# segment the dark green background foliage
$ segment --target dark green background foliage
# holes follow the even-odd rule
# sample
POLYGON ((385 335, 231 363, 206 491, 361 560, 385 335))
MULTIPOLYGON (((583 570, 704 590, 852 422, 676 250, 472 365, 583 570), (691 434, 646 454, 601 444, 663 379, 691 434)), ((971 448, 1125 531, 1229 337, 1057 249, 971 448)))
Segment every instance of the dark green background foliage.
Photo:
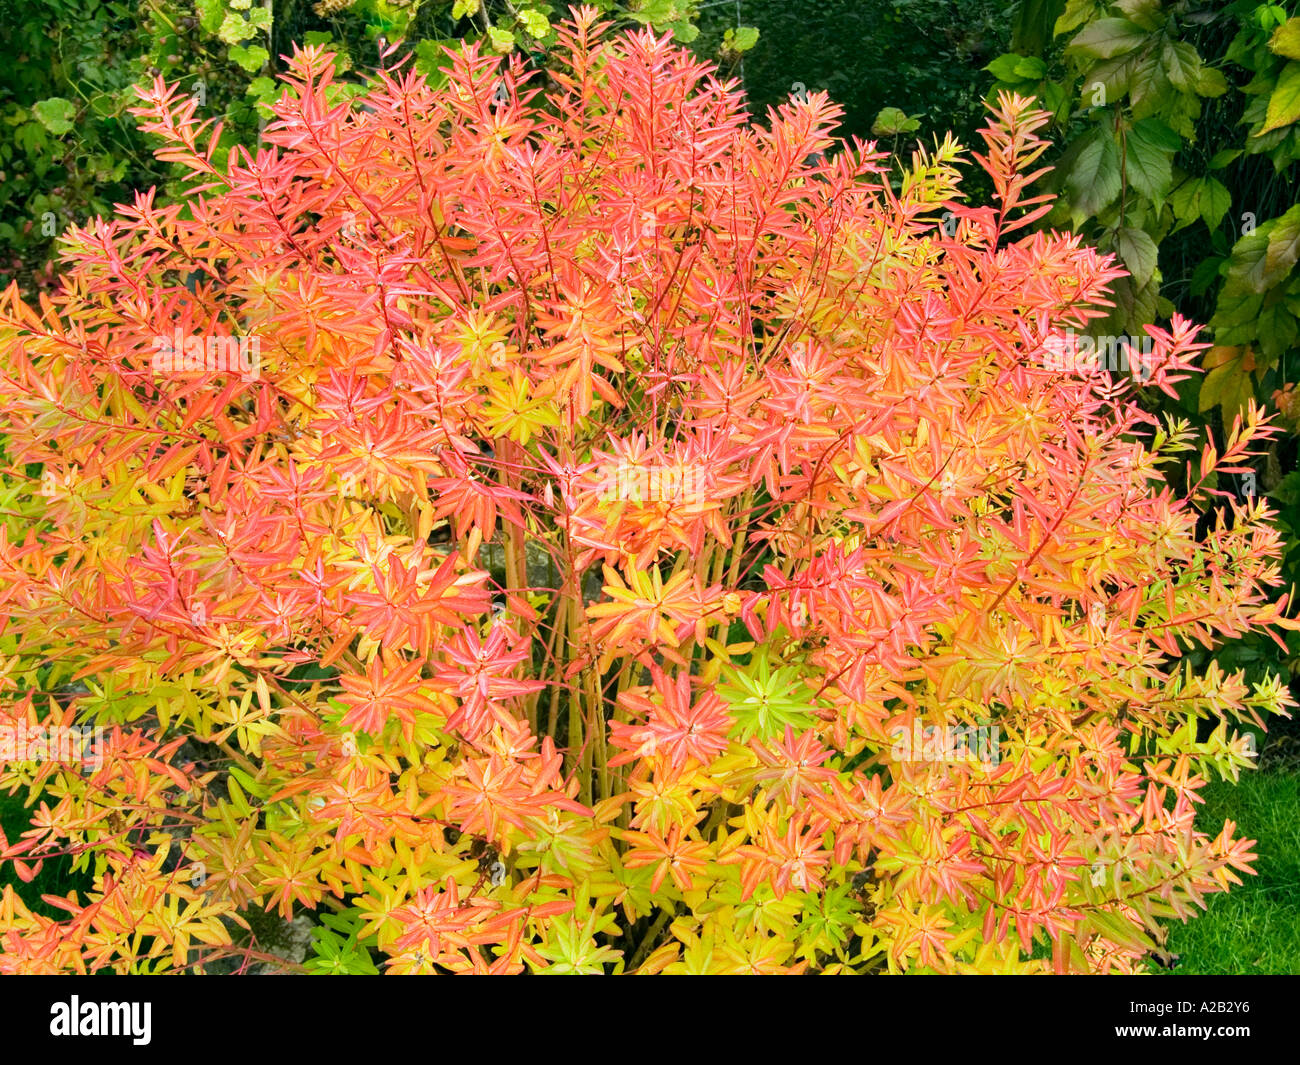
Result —
POLYGON ((707 6, 700 15, 701 42, 710 42, 739 19, 761 31, 757 44, 743 59, 745 86, 756 114, 788 98, 796 81, 811 91, 824 90, 846 110, 843 133, 869 137, 875 116, 888 105, 920 118, 923 132, 955 131, 964 144, 977 143, 973 132, 984 123, 983 95, 990 79, 981 69, 1008 44, 1010 32, 1005 0, 743 0, 707 6))

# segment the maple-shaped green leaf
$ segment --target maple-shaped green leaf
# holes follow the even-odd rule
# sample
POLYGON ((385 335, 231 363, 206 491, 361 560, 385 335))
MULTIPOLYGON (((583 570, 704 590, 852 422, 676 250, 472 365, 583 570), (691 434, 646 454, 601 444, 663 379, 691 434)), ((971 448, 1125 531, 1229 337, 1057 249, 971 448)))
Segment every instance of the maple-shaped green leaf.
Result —
POLYGON ((1269 49, 1276 54, 1291 59, 1300 60, 1300 18, 1290 18, 1275 30, 1270 39, 1268 45, 1269 49))
POLYGON ((245 70, 251 73, 261 70, 270 58, 270 53, 266 48, 255 45, 251 46, 235 45, 229 48, 229 57, 245 70))
POLYGON ((534 38, 543 38, 550 30, 550 22, 545 14, 533 8, 523 8, 519 14, 520 20, 527 32, 534 38))
POLYGON ((892 136, 912 132, 919 129, 920 124, 918 119, 908 115, 897 107, 886 107, 877 114, 872 127, 872 133, 877 136, 892 136))
POLYGON ((749 51, 757 45, 760 34, 758 27, 746 26, 735 27, 731 42, 732 47, 739 52, 749 51))
POLYGON ((51 97, 35 103, 32 110, 38 121, 52 134, 60 136, 68 132, 73 128, 76 111, 75 105, 69 100, 59 97, 51 97))

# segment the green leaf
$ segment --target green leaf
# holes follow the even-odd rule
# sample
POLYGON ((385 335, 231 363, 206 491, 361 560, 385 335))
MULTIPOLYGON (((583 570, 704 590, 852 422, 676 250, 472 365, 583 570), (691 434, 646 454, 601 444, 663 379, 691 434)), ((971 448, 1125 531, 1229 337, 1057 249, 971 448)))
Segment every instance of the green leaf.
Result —
POLYGON ((1280 299, 1261 310, 1257 325, 1257 335, 1260 347, 1265 355, 1272 359, 1276 359, 1296 344, 1298 332, 1296 319, 1280 299))
POLYGON ((217 32, 219 39, 228 45, 234 45, 239 44, 257 35, 258 29, 252 23, 233 12, 227 12, 217 32))
POLYGON ((515 37, 511 31, 494 26, 488 30, 491 45, 496 52, 507 53, 513 50, 515 46, 515 37))
POLYGON ((999 82, 1014 83, 1021 80, 1017 73, 1017 64, 1025 57, 1008 53, 999 56, 990 63, 983 69, 993 74, 999 82))
POLYGON ((527 7, 519 15, 520 19, 528 33, 535 38, 543 38, 550 30, 550 22, 544 13, 527 7))
POLYGON ((1074 208, 1085 216, 1095 215, 1118 196, 1121 185, 1118 147, 1107 129, 1100 128, 1094 130, 1082 144, 1078 154, 1066 178, 1066 185, 1071 194, 1074 208))
POLYGON ((1133 55, 1126 60, 1133 65, 1128 89, 1135 119, 1139 119, 1156 115, 1166 115, 1182 95, 1172 86, 1157 55, 1149 54, 1141 56, 1133 55))
POLYGON ((1120 10, 1128 19, 1147 30, 1155 31, 1160 29, 1164 20, 1161 10, 1161 0, 1116 0, 1114 6, 1120 10))
POLYGON ((1227 279, 1244 292, 1262 293, 1272 286, 1265 279, 1266 270, 1265 265, 1269 236, 1273 224, 1271 220, 1252 232, 1238 239, 1231 251, 1227 279))
POLYGON ((1212 98, 1220 96, 1228 91, 1229 85, 1224 75, 1217 69, 1202 65, 1200 69, 1199 76, 1194 89, 1199 96, 1212 98))
POLYGON ((50 97, 36 103, 32 109, 36 118, 45 129, 56 136, 61 136, 73 129, 76 107, 71 101, 61 97, 50 97))
POLYGON ((1254 394, 1254 387, 1251 372, 1245 368, 1244 349, 1237 357, 1229 359, 1210 370, 1202 380, 1198 400, 1199 411, 1204 412, 1216 406, 1221 407, 1226 418, 1230 418, 1245 407, 1254 394))
POLYGON ((1201 214, 1200 200, 1204 186, 1204 178, 1188 177, 1171 190, 1169 204, 1178 223, 1174 230, 1182 229, 1196 220, 1201 214))
POLYGON ((1219 294, 1216 311, 1209 324, 1214 332, 1215 340, 1221 344, 1245 344, 1254 340, 1256 335, 1256 323, 1263 301, 1263 296, 1253 292, 1230 277, 1219 294))
POLYGON ((751 50, 758 42, 761 33, 758 28, 750 26, 740 26, 735 29, 732 44, 736 51, 743 52, 751 50))
POLYGON ((1116 250, 1132 277, 1136 286, 1143 287, 1152 279, 1156 268, 1158 252, 1155 242, 1145 231, 1129 227, 1118 229, 1115 238, 1116 250))
POLYGON ((1031 55, 1043 52, 1051 43, 1053 22, 1057 13, 1062 7, 1062 0, 1022 0, 1016 20, 1013 26, 1012 47, 1020 52, 1031 55))
POLYGON ((1269 98, 1265 124, 1255 136, 1261 136, 1271 131, 1293 123, 1300 118, 1300 62, 1292 60, 1285 65, 1269 98))
POLYGON ((1105 7, 1105 3, 1098 0, 1069 0, 1065 10, 1055 23, 1053 30, 1053 36, 1059 36, 1072 32, 1092 19, 1105 7))
POLYGON ((1125 171, 1129 183, 1147 198, 1157 205, 1162 203, 1172 183, 1172 156, 1181 144, 1180 138, 1159 119, 1149 118, 1135 124, 1126 139, 1127 163, 1125 171))
POLYGON ((1145 953, 1155 948, 1155 944, 1141 929, 1119 914, 1101 910, 1093 910, 1088 916, 1094 928, 1111 941, 1129 950, 1145 953))
POLYGON ((1240 149, 1224 149, 1215 153, 1211 158, 1208 165, 1210 169, 1220 169, 1226 166, 1240 156, 1242 153, 1240 149))
POLYGON ((671 31, 675 41, 688 45, 698 38, 700 31, 696 24, 688 18, 683 18, 666 24, 666 28, 671 31))
POLYGON ((1191 294, 1195 297, 1201 296, 1213 285, 1217 282, 1220 276, 1220 268, 1227 260, 1221 257, 1212 256, 1204 259, 1198 264, 1193 274, 1190 285, 1191 294))
POLYGON ((1200 214, 1209 230, 1217 230, 1230 206, 1232 198, 1228 189, 1215 178, 1207 177, 1202 179, 1203 185, 1200 195, 1200 214))
POLYGON ((195 0, 195 10, 199 17, 201 27, 206 33, 217 34, 221 26, 226 13, 222 0, 195 0))
POLYGON ((456 0, 453 5, 451 17, 456 20, 477 15, 480 5, 479 0, 456 0))
POLYGON ((1291 59, 1300 59, 1300 18, 1292 18, 1275 30, 1268 43, 1268 48, 1276 54, 1291 59))
POLYGON ((1066 54, 1078 54, 1098 59, 1107 59, 1126 54, 1138 48, 1148 38, 1148 32, 1124 18, 1104 18, 1090 24, 1075 37, 1066 48, 1066 54))
POLYGON ((875 136, 893 136, 905 133, 913 132, 919 128, 920 124, 916 118, 907 115, 901 110, 895 107, 886 107, 880 111, 873 122, 872 131, 875 136))
POLYGON ((1267 289, 1282 280, 1291 270, 1300 255, 1300 203, 1277 219, 1269 234, 1265 258, 1263 280, 1267 289))
POLYGON ((1201 77, 1201 59, 1193 46, 1184 41, 1167 40, 1164 45, 1162 53, 1162 61, 1167 77, 1176 88, 1186 92, 1195 92, 1201 77))
POLYGON ((270 53, 266 48, 256 45, 246 47, 242 45, 234 45, 229 48, 229 56, 234 61, 244 70, 251 73, 261 70, 270 57, 270 53))
POLYGON ((1019 79, 1029 81, 1038 81, 1045 77, 1047 72, 1047 65, 1043 60, 1035 56, 1027 56, 1019 58, 1013 70, 1019 79))
POLYGON ((260 111, 269 117, 269 105, 277 98, 281 86, 272 78, 263 75, 252 80, 246 90, 246 95, 252 98, 259 109, 268 108, 268 110, 260 111))

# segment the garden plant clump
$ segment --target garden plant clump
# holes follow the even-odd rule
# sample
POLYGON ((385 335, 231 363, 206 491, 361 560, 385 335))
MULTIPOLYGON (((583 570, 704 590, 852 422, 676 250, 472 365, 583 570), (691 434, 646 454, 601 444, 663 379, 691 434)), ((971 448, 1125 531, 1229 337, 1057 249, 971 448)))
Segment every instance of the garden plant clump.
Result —
POLYGON ((1252 867, 1250 840, 1194 827, 1201 789, 1252 764, 1253 732, 1295 704, 1282 683, 1186 665, 1190 649, 1297 628, 1278 589, 1281 542, 1263 498, 1226 499, 1214 475, 1239 472, 1276 431, 1250 402, 1221 447, 1197 447, 1188 422, 1149 414, 1141 395, 1175 390, 1207 346, 1183 317, 1144 330, 1140 367, 1060 361, 1060 341, 1102 315, 1122 268, 1075 237, 1033 229, 1051 204, 1029 192, 1048 116, 1014 93, 1001 96, 974 157, 995 192, 987 206, 963 201, 954 140, 915 153, 898 184, 871 143, 834 141, 837 107, 815 92, 751 124, 739 86, 653 31, 615 35, 587 8, 559 28, 548 73, 468 47, 453 56, 445 88, 399 65, 381 70, 361 94, 341 83, 323 46, 296 50, 261 145, 216 163, 193 97, 156 78, 138 114, 199 187, 187 202, 160 204, 151 193, 65 237, 63 287, 31 304, 12 285, 0 301, 0 608, 0 728, 99 728, 96 757, 5 763, 0 788, 33 798, 30 829, 0 838, 0 861, 27 881, 66 857, 89 883, 33 909, 7 884, 0 899, 0 972, 163 972, 275 963, 256 933, 268 912, 314 924, 309 972, 1131 972, 1144 970, 1167 929, 1252 867))

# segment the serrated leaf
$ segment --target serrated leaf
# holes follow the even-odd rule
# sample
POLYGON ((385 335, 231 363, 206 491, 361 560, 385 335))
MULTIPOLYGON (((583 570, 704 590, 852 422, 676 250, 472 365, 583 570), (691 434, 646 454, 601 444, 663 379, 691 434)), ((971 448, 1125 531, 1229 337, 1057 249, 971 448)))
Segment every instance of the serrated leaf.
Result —
POLYGON ((1202 65, 1195 86, 1196 93, 1200 96, 1210 98, 1216 98, 1226 93, 1229 87, 1226 77, 1217 69, 1202 65))
POLYGON ((1275 360, 1295 345, 1298 333, 1296 319, 1281 299, 1262 309, 1257 324, 1257 332, 1258 342, 1263 354, 1275 360))
POLYGON ((256 72, 262 69, 271 56, 266 48, 256 45, 252 46, 234 45, 229 48, 229 55, 241 68, 250 73, 256 72))
POLYGON ((51 97, 35 103, 32 109, 34 115, 44 128, 56 136, 62 136, 73 128, 77 108, 70 100, 60 97, 51 97))
POLYGON ((1230 207, 1232 200, 1230 192, 1223 184, 1213 177, 1202 178, 1203 185, 1200 194, 1200 213, 1208 228, 1212 230, 1218 229, 1224 216, 1230 207))
POLYGON ((1157 265, 1158 251, 1155 242, 1145 231, 1130 227, 1118 229, 1115 236, 1116 251, 1131 275, 1136 286, 1140 288, 1144 286, 1152 279, 1157 265))
POLYGON ((1163 21, 1161 10, 1161 0, 1117 0, 1113 6, 1117 8, 1132 22, 1148 30, 1154 31, 1160 29, 1163 21))
POLYGON ((1198 400, 1198 408, 1201 413, 1216 407, 1221 408, 1225 417, 1230 419, 1247 405, 1248 401, 1254 396, 1254 386, 1250 371, 1247 367, 1254 362, 1249 357, 1249 349, 1244 347, 1218 346, 1207 353, 1207 365, 1217 358, 1217 362, 1202 379, 1198 400))
POLYGON ((1177 135, 1158 119, 1151 118, 1137 122, 1126 138, 1126 161, 1125 174, 1130 184, 1149 200, 1158 205, 1162 203, 1172 183, 1172 157, 1181 142, 1177 135))
POLYGON ((1300 18, 1291 18, 1275 30, 1268 43, 1268 48, 1276 54, 1291 59, 1300 60, 1300 18))
POLYGON ((886 107, 878 113, 873 123, 872 131, 875 136, 892 136, 915 131, 919 128, 919 121, 895 107, 886 107))
POLYGON ((259 29, 249 21, 232 11, 228 11, 223 19, 217 34, 220 40, 227 45, 237 45, 257 35, 259 29))
POLYGON ((1300 120, 1300 62, 1292 60, 1285 65, 1269 98, 1266 115, 1265 124, 1255 136, 1260 136, 1300 120))
POLYGON ((1263 302, 1263 296, 1251 291, 1230 277, 1219 295, 1215 313, 1209 324, 1219 344, 1247 344, 1255 339, 1257 318, 1263 302))
POLYGON ((550 30, 550 23, 545 14, 534 9, 526 8, 520 12, 519 18, 527 32, 534 38, 543 38, 550 30))
POLYGON ((216 34, 220 28, 226 11, 222 0, 195 0, 195 10, 198 15, 202 29, 209 34, 216 34))
POLYGON ((1104 4, 1100 4, 1095 0, 1068 0, 1065 10, 1058 18, 1053 28, 1053 36, 1059 36, 1077 29, 1093 18, 1104 4))
POLYGON ((1277 219, 1270 230, 1265 254, 1262 281, 1265 288, 1270 288, 1282 280, 1291 270, 1300 255, 1300 203, 1277 219))
POLYGON ((1175 87, 1185 92, 1195 92, 1200 81, 1202 70, 1201 59, 1195 48, 1187 42, 1167 40, 1162 51, 1162 62, 1166 75, 1175 87))
POLYGON ((1199 297, 1218 281, 1222 264, 1226 261, 1224 258, 1211 256, 1204 259, 1199 263, 1193 273, 1190 285, 1191 294, 1195 297, 1199 297))
POLYGON ((1205 179, 1190 176, 1173 188, 1169 196, 1169 204, 1178 223, 1175 227, 1175 231, 1193 223, 1201 214, 1200 201, 1205 179))
POLYGON ((1071 40, 1066 49, 1066 54, 1077 54, 1099 59, 1108 59, 1131 52, 1144 43, 1149 33, 1127 19, 1117 18, 1103 18, 1090 24, 1071 40))
POLYGON ((1107 129, 1101 128, 1095 130, 1082 145, 1065 181, 1077 210, 1087 216, 1096 214, 1118 196, 1121 185, 1118 147, 1107 129))

